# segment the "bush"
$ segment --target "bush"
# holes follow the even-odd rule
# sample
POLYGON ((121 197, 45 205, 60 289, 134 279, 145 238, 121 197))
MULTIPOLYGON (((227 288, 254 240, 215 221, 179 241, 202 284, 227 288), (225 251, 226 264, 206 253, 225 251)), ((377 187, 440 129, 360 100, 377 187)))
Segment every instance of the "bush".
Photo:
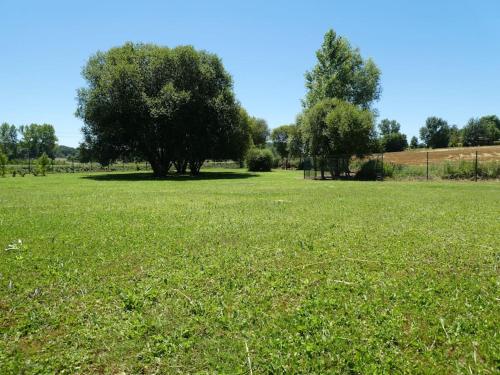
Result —
POLYGON ((47 170, 47 166, 50 164, 50 160, 45 152, 37 159, 37 171, 36 175, 34 171, 34 175, 36 176, 39 173, 43 176, 45 176, 47 170))
MULTIPOLYGON (((361 180, 376 180, 377 178, 377 173, 381 173, 380 163, 375 159, 371 159, 361 163, 359 166, 359 170, 355 173, 355 178, 361 180)), ((385 166, 384 164, 384 168, 385 170, 385 166)))
POLYGON ((7 155, 3 152, 1 148, 0 149, 0 176, 4 177, 6 173, 7 169, 6 167, 7 163, 7 155))
POLYGON ((249 171, 256 171, 267 172, 271 171, 274 159, 271 151, 266 149, 261 149, 253 148, 248 152, 246 160, 247 166, 249 171))

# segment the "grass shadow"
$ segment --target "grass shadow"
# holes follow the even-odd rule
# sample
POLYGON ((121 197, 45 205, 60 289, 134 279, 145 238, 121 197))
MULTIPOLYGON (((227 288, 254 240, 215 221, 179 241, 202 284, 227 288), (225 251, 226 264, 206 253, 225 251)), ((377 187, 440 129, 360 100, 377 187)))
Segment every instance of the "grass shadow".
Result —
POLYGON ((257 177, 258 175, 252 173, 240 172, 210 172, 202 171, 198 176, 184 175, 170 174, 166 177, 161 178, 155 177, 152 173, 144 172, 120 173, 120 172, 100 174, 94 174, 80 177, 82 178, 97 181, 193 181, 206 180, 243 179, 257 177))

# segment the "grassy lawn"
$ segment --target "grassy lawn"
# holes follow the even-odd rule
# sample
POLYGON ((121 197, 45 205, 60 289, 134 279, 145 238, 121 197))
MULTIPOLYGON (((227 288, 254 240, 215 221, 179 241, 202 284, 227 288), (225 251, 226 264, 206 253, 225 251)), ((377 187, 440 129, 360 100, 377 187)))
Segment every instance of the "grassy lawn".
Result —
POLYGON ((500 367, 499 305, 500 217, 500 186, 498 182, 329 182, 303 180, 300 172, 273 172, 265 175, 233 171, 207 171, 199 178, 149 179, 147 174, 68 174, 0 179, 0 373, 163 373, 250 373, 250 365, 254 373, 496 373, 500 367))

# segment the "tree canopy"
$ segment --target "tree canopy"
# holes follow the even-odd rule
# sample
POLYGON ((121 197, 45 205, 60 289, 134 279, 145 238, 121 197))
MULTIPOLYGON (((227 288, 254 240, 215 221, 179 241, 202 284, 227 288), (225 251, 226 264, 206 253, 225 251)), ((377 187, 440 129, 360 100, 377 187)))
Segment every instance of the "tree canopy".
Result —
POLYGON ((349 157, 353 155, 362 156, 371 151, 371 137, 373 133, 373 115, 371 111, 361 109, 354 105, 337 99, 324 99, 316 104, 305 113, 302 130, 311 155, 326 158, 337 155, 349 157))
POLYGON ((420 137, 427 147, 434 148, 443 148, 448 147, 450 136, 450 128, 447 122, 441 118, 435 117, 429 117, 426 121, 425 126, 420 129, 420 137))
MULTIPOLYGON (((288 147, 290 157, 297 157, 301 158, 305 153, 305 147, 303 139, 302 131, 302 127, 298 123, 289 126, 288 147)), ((301 117, 300 115, 297 120, 299 123, 301 117)))
POLYGON ((8 158, 13 158, 17 156, 17 146, 18 144, 17 129, 15 125, 11 125, 7 123, 2 123, 0 126, 0 146, 3 150, 5 154, 8 158))
POLYGON ((495 140, 500 139, 500 120, 495 116, 484 116, 479 119, 470 119, 463 129, 463 144, 466 146, 473 146, 493 144, 495 140))
POLYGON ((336 34, 332 29, 325 34, 321 48, 316 52, 317 64, 312 70, 306 73, 306 87, 308 91, 304 103, 305 108, 309 108, 325 98, 336 98, 361 107, 365 109, 369 109, 373 102, 379 99, 381 90, 380 83, 380 70, 371 59, 363 60, 359 50, 352 47, 347 39, 336 34))
POLYGON ((290 149, 289 144, 292 131, 293 131, 294 125, 283 125, 273 129, 271 135, 271 139, 276 150, 282 159, 288 158, 290 153, 290 149))
POLYGON ((46 153, 50 158, 54 158, 54 153, 58 139, 55 134, 55 130, 53 126, 49 124, 29 124, 31 125, 20 126, 19 129, 22 136, 19 146, 22 153, 26 152, 28 157, 34 158, 46 153))
POLYGON ((83 132, 85 140, 83 147, 109 161, 124 156, 142 157, 149 161, 156 176, 165 176, 173 163, 179 172, 184 172, 188 165, 192 174, 197 174, 205 159, 241 159, 248 147, 250 130, 245 121, 241 121, 240 107, 234 97, 231 77, 225 70, 220 59, 216 55, 187 46, 170 48, 147 44, 128 43, 120 47, 113 48, 105 52, 99 52, 90 58, 82 72, 88 86, 79 90, 77 115, 85 121, 83 132))
POLYGON ((391 134, 392 133, 399 133, 400 131, 400 124, 396 120, 382 119, 378 126, 380 132, 382 136, 391 134))
POLYGON ((250 128, 250 132, 252 140, 254 146, 259 147, 265 147, 267 141, 270 135, 270 131, 267 123, 264 119, 252 117, 250 117, 250 122, 249 124, 250 128))
POLYGON ((418 138, 416 136, 412 136, 410 143, 410 147, 411 149, 415 149, 419 147, 418 138))
POLYGON ((380 142, 382 148, 384 152, 397 152, 402 151, 408 148, 408 144, 406 135, 400 132, 401 125, 395 120, 383 119, 378 125, 381 136, 380 142))

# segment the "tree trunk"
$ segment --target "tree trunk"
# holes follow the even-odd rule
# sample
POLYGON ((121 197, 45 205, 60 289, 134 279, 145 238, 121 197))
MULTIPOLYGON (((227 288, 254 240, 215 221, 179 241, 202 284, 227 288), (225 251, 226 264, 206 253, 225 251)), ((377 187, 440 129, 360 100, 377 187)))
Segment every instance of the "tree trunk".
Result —
POLYGON ((187 169, 188 163, 184 160, 178 160, 173 163, 178 174, 185 174, 187 169))
POLYGON ((151 166, 153 170, 153 175, 156 177, 161 178, 166 177, 168 170, 164 164, 162 163, 151 160, 150 163, 151 166))
POLYGON ((190 173, 194 176, 199 175, 200 170, 204 162, 204 160, 195 160, 189 162, 190 173))
POLYGON ((326 164, 324 160, 325 159, 320 159, 319 163, 321 175, 321 179, 324 180, 325 178, 325 164, 326 164))
POLYGON ((154 178, 155 177, 162 178, 166 177, 170 169, 172 163, 169 161, 159 160, 156 158, 150 158, 149 162, 153 171, 154 178))

